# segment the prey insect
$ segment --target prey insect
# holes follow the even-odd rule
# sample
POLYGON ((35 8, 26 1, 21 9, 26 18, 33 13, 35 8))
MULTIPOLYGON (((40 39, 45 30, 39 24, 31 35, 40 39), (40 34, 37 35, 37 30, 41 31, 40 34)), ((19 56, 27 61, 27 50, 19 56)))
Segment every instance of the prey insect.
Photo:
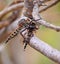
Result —
POLYGON ((15 32, 8 37, 5 43, 6 44, 13 38, 18 35, 19 31, 22 36, 24 40, 23 39, 23 43, 26 45, 24 45, 24 49, 25 49, 27 45, 30 41, 31 37, 35 36, 34 35, 34 30, 35 32, 38 28, 38 27, 35 21, 32 21, 28 19, 27 20, 23 19, 21 19, 18 23, 18 27, 15 32), (26 30, 28 31, 24 34, 28 34, 27 35, 26 39, 22 33, 26 30))

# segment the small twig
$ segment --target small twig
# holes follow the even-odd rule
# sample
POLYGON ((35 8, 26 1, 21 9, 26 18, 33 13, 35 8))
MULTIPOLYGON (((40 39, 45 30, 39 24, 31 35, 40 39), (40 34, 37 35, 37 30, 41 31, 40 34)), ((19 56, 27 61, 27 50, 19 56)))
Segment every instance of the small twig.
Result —
MULTIPOLYGON (((4 10, 9 7, 16 4, 22 3, 22 1, 20 0, 21 1, 17 0, 16 2, 14 1, 7 6, 4 10)), ((0 20, 3 19, 3 18, 8 12, 6 14, 4 13, 0 19, 0 20)), ((16 11, 17 11, 17 10, 16 9, 16 11)), ((14 10, 14 12, 15 12, 15 11, 14 10)))
POLYGON ((60 30, 60 26, 56 26, 47 22, 42 19, 42 20, 37 21, 37 22, 46 27, 57 31, 58 33, 60 30))
POLYGON ((19 11, 16 11, 12 13, 12 15, 7 18, 6 20, 3 20, 0 22, 0 29, 2 29, 3 27, 6 27, 9 26, 11 23, 14 22, 14 20, 16 20, 16 19, 19 16, 19 11), (16 12, 16 13, 15 13, 16 12))
POLYGON ((16 4, 9 7, 0 12, 0 18, 1 18, 6 14, 14 10, 16 10, 20 8, 22 8, 24 3, 18 3, 20 4, 16 4))
POLYGON ((35 20, 39 19, 41 19, 37 21, 39 24, 51 29, 53 29, 57 31, 60 31, 60 26, 56 26, 45 21, 40 17, 39 13, 38 4, 35 4, 35 5, 33 9, 33 17, 35 20))
POLYGON ((47 6, 46 6, 39 8, 39 12, 41 13, 42 12, 55 5, 59 2, 60 2, 60 0, 52 0, 48 2, 51 2, 50 4, 48 3, 47 6))

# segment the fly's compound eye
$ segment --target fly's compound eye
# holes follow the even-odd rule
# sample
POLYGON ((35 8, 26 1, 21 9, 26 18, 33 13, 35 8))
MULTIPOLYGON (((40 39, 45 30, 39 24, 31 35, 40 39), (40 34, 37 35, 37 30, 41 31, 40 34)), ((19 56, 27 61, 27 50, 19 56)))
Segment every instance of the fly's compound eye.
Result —
POLYGON ((31 22, 28 29, 29 29, 34 31, 38 29, 38 26, 34 23, 31 22))

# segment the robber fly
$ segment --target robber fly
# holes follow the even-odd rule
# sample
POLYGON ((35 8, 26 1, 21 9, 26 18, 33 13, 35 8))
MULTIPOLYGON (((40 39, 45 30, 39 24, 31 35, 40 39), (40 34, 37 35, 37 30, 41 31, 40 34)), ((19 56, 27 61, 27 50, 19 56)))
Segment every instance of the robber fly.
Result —
POLYGON ((24 45, 24 50, 26 47, 28 42, 29 43, 30 42, 30 38, 33 37, 34 33, 33 32, 36 31, 38 28, 35 21, 34 21, 29 20, 28 18, 26 21, 25 19, 22 19, 18 22, 18 27, 15 32, 9 36, 6 41, 5 44, 7 44, 9 41, 10 40, 16 36, 17 36, 17 35, 20 32, 21 35, 22 35, 23 38, 24 38, 23 42, 26 44, 24 45), (25 30, 27 30, 27 38, 24 38, 24 36, 23 35, 22 32, 24 32, 25 30), (24 28, 24 29, 23 28, 24 28), (23 29, 23 30, 22 29, 23 29), (21 30, 22 30, 22 31, 21 30))

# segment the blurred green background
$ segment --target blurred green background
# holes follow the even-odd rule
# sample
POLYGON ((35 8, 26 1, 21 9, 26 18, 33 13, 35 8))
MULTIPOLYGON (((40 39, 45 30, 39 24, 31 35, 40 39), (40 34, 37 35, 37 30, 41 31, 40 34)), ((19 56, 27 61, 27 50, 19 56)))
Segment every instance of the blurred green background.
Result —
MULTIPOLYGON (((42 40, 46 42, 53 47, 59 50, 60 50, 60 32, 57 32, 51 29, 46 28, 43 26, 42 25, 37 33, 36 32, 37 37, 38 37, 42 40)), ((41 13, 41 15, 46 21, 56 25, 59 25, 60 27, 60 3, 58 3, 58 4, 52 7, 44 12, 41 13)), ((44 56, 39 54, 38 56, 39 60, 38 58, 39 62, 38 60, 36 64, 56 64, 44 56)))
MULTIPOLYGON (((45 26, 40 26, 40 29, 36 32, 36 36, 42 40, 46 42, 53 47, 59 50, 60 50, 60 32, 57 32, 51 29, 47 28, 43 27, 45 26)), ((58 3, 58 4, 41 13, 40 13, 43 19, 46 20, 46 21, 56 25, 59 25, 60 27, 60 3, 58 3)), ((31 61, 32 64, 57 64, 55 63, 54 62, 50 60, 46 57, 35 50, 31 48, 28 46, 25 52, 25 53, 27 57, 26 56, 27 60, 29 57, 29 61, 27 62, 31 61)), ((3 5, 0 5, 0 10, 1 10, 13 1, 11 0, 0 0, 0 3, 3 2, 3 5)))

